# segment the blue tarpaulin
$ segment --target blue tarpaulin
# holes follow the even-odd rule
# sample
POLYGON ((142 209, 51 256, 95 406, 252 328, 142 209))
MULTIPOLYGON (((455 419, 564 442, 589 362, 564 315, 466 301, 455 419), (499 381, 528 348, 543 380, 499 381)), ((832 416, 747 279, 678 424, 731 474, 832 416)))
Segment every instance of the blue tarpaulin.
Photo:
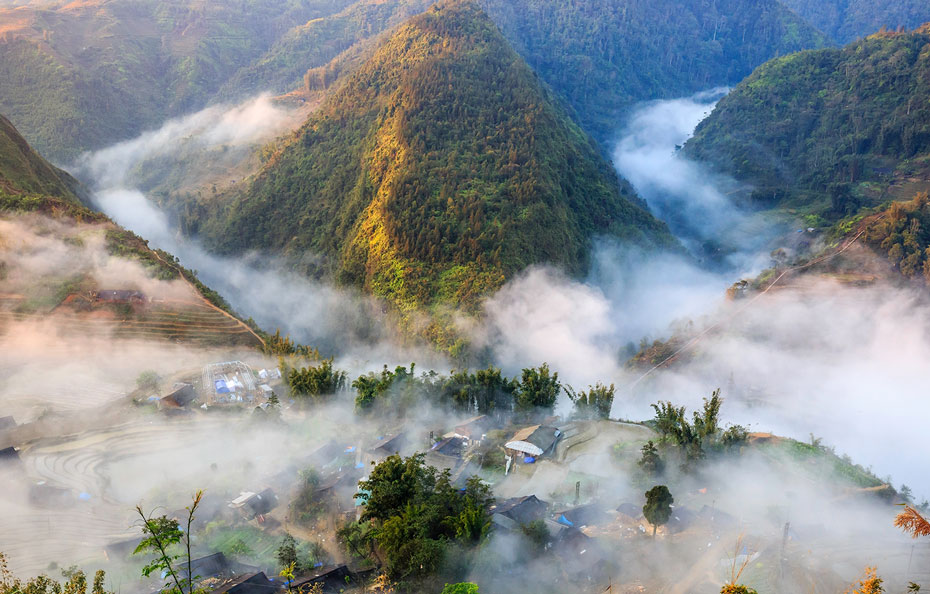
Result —
POLYGON ((561 514, 557 521, 559 523, 567 526, 572 527, 575 525, 563 515, 565 514, 561 514))
POLYGON ((215 391, 218 393, 230 393, 230 390, 224 380, 215 380, 214 385, 215 383, 215 391))
POLYGON ((530 464, 535 463, 536 458, 531 456, 527 456, 523 458, 524 463, 530 464))

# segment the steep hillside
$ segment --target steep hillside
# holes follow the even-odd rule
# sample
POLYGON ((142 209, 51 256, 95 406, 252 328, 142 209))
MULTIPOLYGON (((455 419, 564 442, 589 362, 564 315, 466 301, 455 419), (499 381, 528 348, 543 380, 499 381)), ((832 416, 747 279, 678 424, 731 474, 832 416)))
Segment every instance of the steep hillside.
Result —
POLYGON ((835 217, 892 198, 910 198, 930 181, 930 103, 930 28, 909 33, 881 33, 842 48, 805 52, 772 61, 759 68, 728 95, 699 127, 684 149, 689 156, 708 161, 754 187, 753 198, 763 206, 788 206, 835 217))
POLYGON ((58 332, 89 336, 168 340, 201 345, 236 345, 263 346, 258 333, 233 315, 223 298, 200 283, 194 274, 180 266, 170 254, 149 248, 146 241, 112 223, 106 216, 87 207, 78 198, 79 184, 65 172, 54 167, 34 151, 6 118, 0 115, 0 335, 10 324, 51 323, 58 332), (151 302, 107 302, 96 298, 99 291, 143 292, 151 302))
POLYGON ((46 160, 33 150, 8 119, 0 114, 0 192, 11 194, 26 194, 48 195, 78 204, 81 203, 75 192, 78 184, 71 176, 49 164, 46 160))
POLYGON ((481 4, 522 56, 548 84, 567 100, 585 129, 601 141, 611 141, 630 105, 636 101, 682 96, 715 86, 735 84, 768 59, 802 49, 823 47, 827 39, 775 0, 720 0, 709 3, 702 0, 651 0, 567 2, 563 0, 479 0, 481 4))
POLYGON ((591 236, 605 233, 644 245, 672 245, 667 229, 636 202, 630 186, 621 183, 589 139, 550 100, 540 82, 476 5, 469 2, 448 2, 412 19, 395 33, 356 71, 252 181, 244 193, 207 203, 199 218, 187 223, 223 253, 258 248, 285 253, 310 272, 317 268, 393 301, 404 311, 435 303, 474 305, 478 297, 500 286, 506 278, 535 262, 554 262, 576 272, 583 270, 591 236), (321 267, 309 254, 323 255, 321 267))
POLYGON ((913 29, 930 20, 930 3, 920 0, 778 0, 784 5, 839 43, 846 43, 879 31, 882 27, 893 30, 900 28, 913 29))
POLYGON ((89 1, 0 9, 0 111, 6 114, 37 149, 56 161, 69 160, 82 150, 98 148, 135 135, 173 115, 189 112, 205 105, 217 91, 239 68, 258 58, 284 33, 307 20, 340 11, 350 0, 251 0, 247 2, 213 2, 130 0, 117 2, 89 1))

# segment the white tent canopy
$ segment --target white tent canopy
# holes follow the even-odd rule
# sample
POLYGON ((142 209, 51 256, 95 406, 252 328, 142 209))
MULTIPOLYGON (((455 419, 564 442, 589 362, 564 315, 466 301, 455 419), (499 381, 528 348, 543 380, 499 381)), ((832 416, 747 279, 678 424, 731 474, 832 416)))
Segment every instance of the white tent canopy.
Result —
POLYGON ((511 450, 518 451, 531 456, 539 456, 543 454, 543 450, 534 444, 524 441, 510 441, 505 444, 506 448, 511 450))

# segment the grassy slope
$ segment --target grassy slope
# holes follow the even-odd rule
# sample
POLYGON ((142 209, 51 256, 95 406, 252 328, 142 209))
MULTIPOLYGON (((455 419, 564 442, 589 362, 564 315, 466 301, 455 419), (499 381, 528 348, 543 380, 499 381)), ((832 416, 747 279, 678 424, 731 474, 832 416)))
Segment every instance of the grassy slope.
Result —
POLYGON ((535 262, 555 262, 577 272, 583 269, 591 235, 604 232, 645 244, 673 244, 665 227, 635 202, 630 187, 618 183, 616 175, 581 130, 549 101, 546 91, 482 12, 470 2, 453 2, 415 18, 396 32, 321 108, 257 177, 246 192, 207 217, 200 231, 220 250, 231 252, 252 248, 272 249, 299 258, 307 251, 325 255, 330 273, 393 301, 404 311, 435 303, 474 305, 479 297, 500 286, 507 277, 535 262))
MULTIPOLYGON (((85 206, 77 195, 81 187, 69 174, 54 167, 32 149, 6 117, 0 116, 0 216, 34 212, 57 218, 68 218, 76 224, 91 223, 104 225, 108 252, 112 255, 140 261, 149 271, 152 276, 164 280, 183 278, 210 303, 235 316, 229 305, 219 294, 202 284, 192 272, 182 267, 173 256, 163 251, 150 248, 147 241, 115 224, 104 215, 85 206)), ((240 344, 258 345, 258 341, 239 324, 221 330, 240 344)), ((221 322, 225 322, 221 316, 213 315, 221 322)), ((59 296, 58 302, 67 294, 59 296)))
POLYGON ((908 163, 930 152, 930 106, 925 99, 930 93, 930 30, 906 34, 878 34, 843 48, 804 52, 766 63, 738 86, 698 128, 685 150, 689 156, 707 161, 757 188, 754 196, 765 205, 793 207, 835 216, 882 199, 871 187, 908 174, 914 168, 908 163))
POLYGON ((930 3, 918 0, 778 0, 784 5, 839 43, 847 43, 878 31, 883 27, 893 30, 903 27, 907 29, 913 29, 930 20, 930 3))

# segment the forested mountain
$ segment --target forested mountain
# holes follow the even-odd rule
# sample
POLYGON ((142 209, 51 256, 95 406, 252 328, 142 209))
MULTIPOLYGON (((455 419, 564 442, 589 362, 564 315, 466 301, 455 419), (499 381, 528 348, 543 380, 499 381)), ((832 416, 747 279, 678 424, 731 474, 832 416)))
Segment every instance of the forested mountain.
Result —
POLYGON ((930 4, 924 0, 778 0, 784 5, 839 43, 846 43, 876 32, 883 28, 894 30, 900 28, 913 29, 930 20, 930 4))
POLYGON ((238 0, 230 2, 192 2, 188 0, 122 0, 118 2, 90 1, 0 9, 0 111, 6 114, 40 152, 57 161, 68 160, 83 150, 98 148, 156 126, 167 117, 202 108, 239 68, 262 55, 276 39, 300 23, 335 12, 349 4, 351 0, 238 0))
POLYGON ((633 0, 618 2, 611 0, 570 1, 560 0, 479 0, 481 4, 522 56, 574 109, 578 121, 599 140, 611 140, 632 102, 685 95, 716 86, 735 84, 768 59, 803 49, 821 47, 828 41, 821 34, 775 0, 633 0))
POLYGON ((209 202, 188 224, 215 248, 227 253, 259 248, 285 253, 309 268, 307 253, 325 257, 324 271, 392 301, 403 311, 434 303, 475 305, 478 297, 500 286, 507 277, 535 262, 553 262, 576 272, 583 270, 592 235, 608 234, 644 245, 672 245, 668 230, 637 202, 631 187, 621 182, 590 139, 553 102, 530 68, 511 48, 487 16, 473 2, 453 1, 434 7, 401 27, 336 91, 240 194, 209 202))
POLYGON ((809 51, 771 61, 761 67, 723 99, 684 148, 690 156, 714 163, 719 169, 755 186, 754 197, 764 205, 788 205, 838 215, 899 195, 908 198, 927 181, 930 136, 930 27, 908 33, 879 33, 839 49, 809 51))

